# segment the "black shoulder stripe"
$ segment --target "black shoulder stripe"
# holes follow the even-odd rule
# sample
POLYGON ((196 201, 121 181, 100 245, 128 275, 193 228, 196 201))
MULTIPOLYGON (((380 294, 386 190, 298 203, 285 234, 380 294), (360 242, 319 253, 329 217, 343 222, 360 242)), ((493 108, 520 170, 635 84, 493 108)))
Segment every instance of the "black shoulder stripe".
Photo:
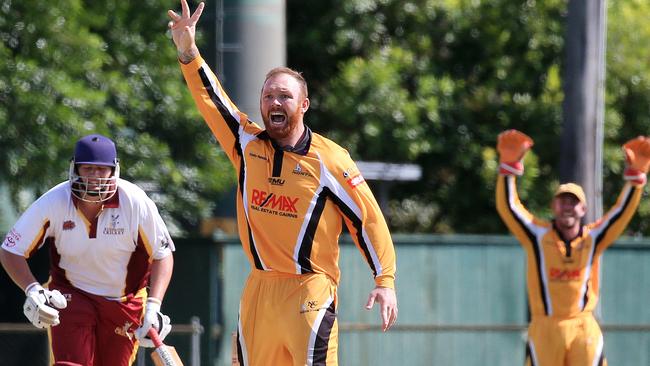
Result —
MULTIPOLYGON (((606 235, 608 231, 626 210, 629 205, 634 194, 634 189, 630 189, 622 207, 617 214, 613 216, 607 225, 595 239, 594 248, 597 248, 602 241, 606 235)), ((593 258, 592 261, 593 263, 593 258)))
POLYGON ((204 69, 200 67, 199 74, 203 84, 210 98, 217 108, 219 112, 225 120, 228 127, 235 137, 239 136, 238 135, 239 123, 230 113, 228 109, 222 102, 213 88, 207 75, 204 69))

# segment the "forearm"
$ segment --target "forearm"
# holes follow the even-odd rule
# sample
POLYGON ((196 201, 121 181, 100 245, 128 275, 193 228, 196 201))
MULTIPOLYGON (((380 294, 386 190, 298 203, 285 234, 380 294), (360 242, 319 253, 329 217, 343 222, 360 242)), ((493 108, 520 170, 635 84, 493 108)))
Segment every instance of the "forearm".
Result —
POLYGON ((173 255, 170 255, 160 260, 153 260, 150 279, 149 297, 153 297, 162 301, 172 276, 173 268, 173 255))
POLYGON ((21 256, 12 253, 4 249, 0 249, 0 261, 2 265, 7 273, 17 286, 18 286, 24 291, 27 286, 32 283, 37 281, 30 269, 25 258, 21 256))

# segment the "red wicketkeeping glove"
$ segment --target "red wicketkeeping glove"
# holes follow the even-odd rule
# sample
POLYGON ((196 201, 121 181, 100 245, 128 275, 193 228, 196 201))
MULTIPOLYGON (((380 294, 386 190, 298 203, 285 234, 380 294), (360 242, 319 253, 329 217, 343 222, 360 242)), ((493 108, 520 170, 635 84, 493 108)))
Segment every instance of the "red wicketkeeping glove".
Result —
POLYGON ((625 143, 622 147, 624 151, 626 159, 626 168, 624 174, 624 178, 635 184, 646 184, 646 174, 650 167, 650 138, 643 136, 639 136, 625 143))
POLYGON ((497 150, 499 154, 499 160, 500 164, 499 171, 500 174, 509 174, 522 175, 524 170, 522 160, 527 151, 534 145, 533 140, 525 134, 515 129, 512 129, 501 132, 498 136, 497 143, 497 150))

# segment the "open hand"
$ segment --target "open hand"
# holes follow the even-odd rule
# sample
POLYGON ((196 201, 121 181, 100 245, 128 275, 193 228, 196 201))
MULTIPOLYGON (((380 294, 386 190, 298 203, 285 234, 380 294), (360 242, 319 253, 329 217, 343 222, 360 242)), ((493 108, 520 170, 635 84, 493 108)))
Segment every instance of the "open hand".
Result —
POLYGON ((168 15, 171 20, 168 24, 168 26, 171 31, 173 41, 177 48, 179 56, 183 62, 188 62, 199 54, 195 41, 195 28, 204 8, 204 2, 200 3, 192 15, 190 17, 190 11, 187 0, 181 0, 182 11, 180 16, 172 10, 168 10, 168 15))

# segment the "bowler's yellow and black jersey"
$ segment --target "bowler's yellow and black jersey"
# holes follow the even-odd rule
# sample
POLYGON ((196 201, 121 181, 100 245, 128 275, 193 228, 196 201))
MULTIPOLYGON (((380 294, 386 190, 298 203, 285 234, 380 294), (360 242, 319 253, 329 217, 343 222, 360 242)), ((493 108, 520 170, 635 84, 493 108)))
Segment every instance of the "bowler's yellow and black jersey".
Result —
POLYGON ((643 187, 626 183, 615 204, 603 217, 594 223, 583 226, 578 237, 569 242, 565 242, 553 226, 552 222, 541 220, 529 213, 519 200, 516 187, 516 177, 512 175, 499 175, 497 182, 496 197, 497 209, 505 224, 525 249, 527 256, 527 282, 531 316, 545 316, 561 318, 573 317, 582 312, 592 312, 597 303, 599 294, 599 268, 601 255, 620 235, 633 216, 641 198, 643 187))
POLYGON ((199 57, 190 63, 182 66, 183 73, 192 95, 204 119, 233 164, 238 175, 237 203, 239 236, 252 267, 261 270, 300 274, 309 273, 324 273, 339 283, 339 254, 338 239, 344 222, 373 272, 377 286, 394 288, 394 277, 396 268, 394 248, 385 220, 373 195, 347 151, 328 139, 315 133, 309 133, 305 148, 298 152, 286 151, 275 145, 264 130, 254 123, 231 102, 217 79, 203 59, 199 57))

